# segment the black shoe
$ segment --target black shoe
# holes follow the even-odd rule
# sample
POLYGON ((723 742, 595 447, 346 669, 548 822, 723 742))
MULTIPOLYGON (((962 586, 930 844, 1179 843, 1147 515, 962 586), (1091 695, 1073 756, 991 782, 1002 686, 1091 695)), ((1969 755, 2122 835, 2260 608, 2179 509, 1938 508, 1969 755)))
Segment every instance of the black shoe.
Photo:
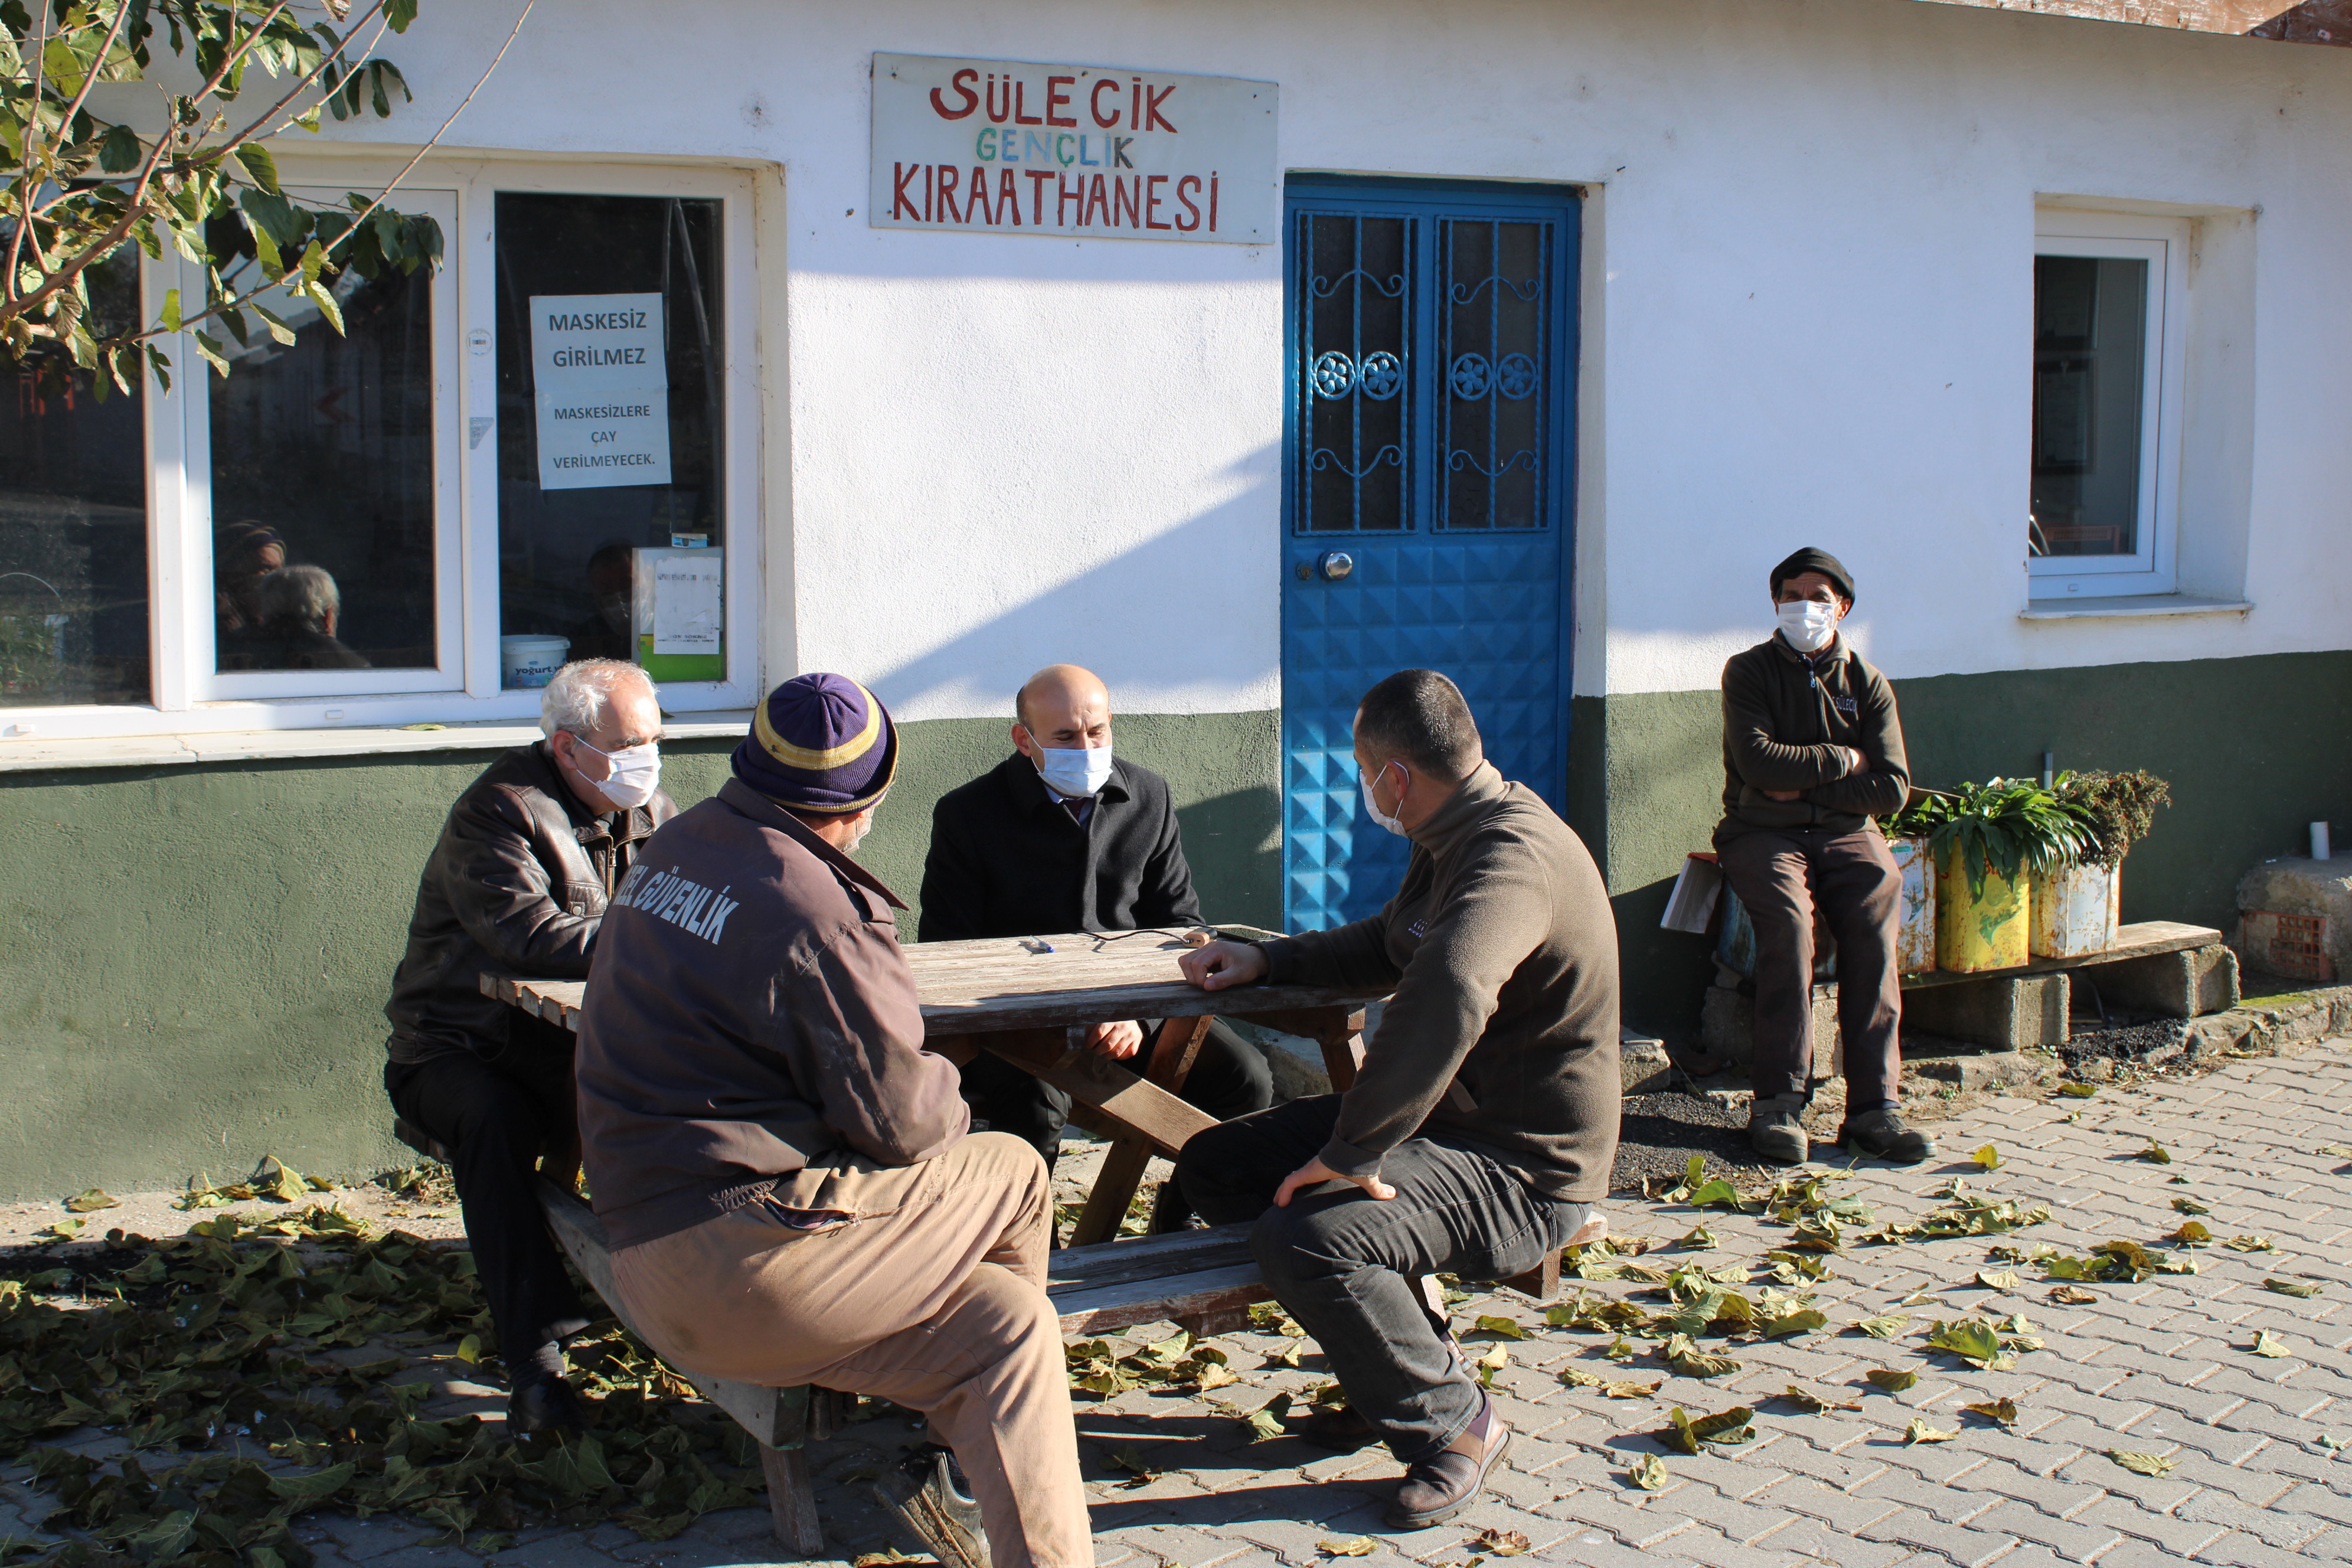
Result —
POLYGON ((943 1568, 991 1568, 989 1549, 979 1509, 952 1451, 941 1447, 927 1445, 874 1483, 874 1493, 929 1547, 943 1568))
POLYGON ((508 1429, 510 1436, 536 1434, 579 1436, 586 1430, 586 1411, 576 1393, 562 1376, 541 1376, 519 1383, 511 1393, 508 1415, 508 1429))
POLYGON ((1906 1128, 1895 1110, 1883 1110, 1847 1119, 1839 1131, 1837 1142, 1850 1153, 1862 1153, 1903 1165, 1917 1164, 1934 1157, 1935 1144, 1926 1134, 1906 1128))
POLYGON ((1387 1513, 1387 1521, 1394 1530, 1412 1531, 1444 1523, 1471 1506, 1484 1493, 1487 1476, 1500 1462, 1511 1436, 1488 1398, 1469 1427, 1444 1450, 1410 1467, 1387 1513))
POLYGON ((1752 1101, 1748 1134, 1752 1149, 1761 1158, 1772 1163, 1787 1165, 1805 1163, 1810 1154, 1810 1143, 1801 1118, 1807 1103, 1802 1095, 1789 1094, 1758 1098, 1752 1101))

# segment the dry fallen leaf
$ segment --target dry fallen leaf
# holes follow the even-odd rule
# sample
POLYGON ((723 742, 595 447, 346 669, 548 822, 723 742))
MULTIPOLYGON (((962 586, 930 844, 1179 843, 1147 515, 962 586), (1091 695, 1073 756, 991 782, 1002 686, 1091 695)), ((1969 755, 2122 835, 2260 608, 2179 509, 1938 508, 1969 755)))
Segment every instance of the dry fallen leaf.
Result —
POLYGON ((2138 1156, 2142 1159, 2157 1164, 2170 1164, 2172 1157, 2163 1145, 2151 1138, 2138 1156))
POLYGON ((1660 1456, 1653 1454, 1640 1456, 1630 1466, 1628 1473, 1636 1485, 1646 1490, 1656 1491, 1662 1489, 1670 1479, 1668 1468, 1660 1456))
POLYGON ((2126 1468, 2143 1476, 2160 1477, 2169 1472, 2174 1467, 2175 1462, 2172 1458, 2141 1452, 2110 1449, 2105 1452, 2110 1459, 2126 1468))
POLYGON ((2264 1288, 2278 1293, 2303 1299, 2315 1297, 2321 1293, 2321 1288, 2318 1284, 2302 1281, 2294 1281, 2267 1277, 2263 1282, 2264 1288))
POLYGON ((1130 1489, 1145 1486, 1161 1478, 1161 1472, 1149 1464, 1131 1445, 1111 1451, 1108 1457, 1109 1463, 1117 1468, 1129 1472, 1130 1479, 1121 1483, 1125 1487, 1130 1489))
POLYGON ((1698 1250, 1713 1248, 1717 1246, 1717 1240, 1712 1230, 1702 1222, 1681 1238, 1678 1245, 1686 1249, 1698 1250))
POLYGON ((2183 1247, 2209 1245, 2212 1238, 2210 1231, 2201 1222, 2192 1219, 2185 1221, 2175 1232, 2169 1234, 2165 1239, 2183 1247))
POLYGON ((1662 1382, 1617 1381, 1601 1384, 1601 1392, 1609 1398, 1625 1399, 1654 1397, 1657 1392, 1663 1385, 1662 1382))
POLYGON ((2241 1235, 2232 1237, 2223 1244, 2227 1247, 2242 1252, 2270 1251, 2276 1249, 2274 1241, 2266 1236, 2255 1235, 2241 1235))
POLYGON ((79 1214, 99 1211, 121 1205, 121 1201, 101 1189, 92 1188, 84 1191, 67 1200, 64 1205, 68 1211, 79 1214))
POLYGON ((2266 1330, 2258 1330, 2254 1342, 2249 1348, 2252 1353, 2268 1358, 2282 1358, 2292 1354, 2290 1348, 2283 1342, 2273 1336, 2266 1330))
POLYGON ((1896 1371, 1883 1369, 1873 1369, 1865 1373, 1869 1382, 1883 1390, 1892 1393, 1906 1391, 1916 1384, 1918 1373, 1913 1370, 1896 1371))
POLYGON ((1912 1319, 1909 1314, 1889 1314, 1860 1320, 1852 1326, 1867 1334, 1885 1341, 1899 1337, 1912 1319))
POLYGON ((1986 1171, 1998 1170, 2005 1163, 1996 1145, 1989 1142, 1976 1151, 1972 1156, 1974 1162, 1986 1171))
POLYGON ((1488 1527, 1480 1531, 1476 1536, 1464 1542, 1465 1546, 1492 1555, 1506 1557, 1527 1554, 1532 1548, 1528 1537, 1522 1532, 1488 1527))
POLYGON ((2052 1300, 2065 1304, 2086 1304, 2095 1301, 2098 1298, 2095 1293, 2073 1285, 2062 1284, 2050 1291, 2049 1296, 2052 1300))
POLYGON ((1924 1419, 1915 1417, 1906 1429, 1905 1439, 1906 1444, 1946 1442, 1955 1440, 1957 1433, 1942 1431, 1930 1427, 1924 1419))
POLYGON ((2005 1271, 1990 1273, 1980 1270, 1975 1274, 1975 1282, 1983 1288, 1998 1291, 2012 1290, 2019 1283, 2019 1276, 2013 1272, 2005 1271))
POLYGON ((2013 1399, 2003 1397, 1995 1401, 1965 1405, 1962 1409, 2003 1426, 2014 1426, 2019 1418, 2018 1409, 2013 1399))
POLYGON ((1780 1396, 1807 1413, 1819 1414, 1832 1410, 1859 1410, 1863 1407, 1857 1403, 1834 1401, 1823 1398, 1792 1384, 1786 1386, 1785 1393, 1780 1396))
POLYGON ((1502 1339, 1516 1341, 1524 1340, 1527 1336, 1526 1330, 1514 1320, 1500 1316, 1480 1316, 1475 1320, 1475 1331, 1491 1334, 1502 1339))
POLYGON ((852 1568, 886 1568, 888 1564, 926 1563, 928 1559, 915 1557, 887 1546, 879 1550, 854 1557, 851 1561, 852 1568))
POLYGON ((2191 1215, 2208 1215, 2211 1211, 2209 1207, 2185 1196, 2176 1196, 2171 1201, 2171 1205, 2174 1210, 2182 1214, 2191 1215))
POLYGON ((2085 1099, 2095 1096, 2097 1092, 2096 1087, 2091 1084, 2070 1081, 2060 1086, 2057 1091, 2060 1095, 2070 1098, 2085 1099))
POLYGON ((1336 1540, 1319 1540, 1317 1543, 1318 1551, 1328 1556, 1338 1557, 1351 1557, 1370 1555, 1378 1550, 1378 1542, 1368 1536, 1336 1540))
POLYGON ((1474 1363, 1477 1370, 1478 1379, 1482 1386, 1491 1387, 1494 1375, 1510 1363, 1508 1351, 1499 1342, 1474 1363))
POLYGON ((2316 1152, 2340 1158, 2352 1158, 2352 1146, 2337 1144, 2325 1144, 2317 1146, 2316 1152))

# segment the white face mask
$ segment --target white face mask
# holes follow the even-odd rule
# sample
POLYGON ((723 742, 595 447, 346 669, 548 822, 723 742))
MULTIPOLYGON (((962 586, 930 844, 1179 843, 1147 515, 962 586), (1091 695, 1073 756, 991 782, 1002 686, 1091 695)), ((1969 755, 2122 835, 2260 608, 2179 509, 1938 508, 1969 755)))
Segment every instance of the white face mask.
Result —
POLYGON ((1076 750, 1046 748, 1038 746, 1038 766, 1045 784, 1066 797, 1092 797, 1108 782, 1112 774, 1113 752, 1109 746, 1076 750))
MULTIPOLYGON (((1367 813, 1373 821, 1391 834, 1404 836, 1406 830, 1400 817, 1382 813, 1376 804, 1373 786, 1376 774, 1363 774, 1360 778, 1363 801, 1367 813)), ((1400 772, 1405 772, 1402 763, 1397 763, 1400 772)))
POLYGON ((1782 603, 1777 606, 1777 616, 1782 635, 1792 647, 1802 653, 1814 653, 1828 644, 1834 633, 1837 612, 1836 605, 1810 600, 1782 603))
POLYGON ((657 744, 652 742, 606 753, 575 735, 576 747, 606 759, 613 764, 607 778, 591 782, 610 804, 618 809, 630 809, 647 804, 658 785, 660 768, 657 744))

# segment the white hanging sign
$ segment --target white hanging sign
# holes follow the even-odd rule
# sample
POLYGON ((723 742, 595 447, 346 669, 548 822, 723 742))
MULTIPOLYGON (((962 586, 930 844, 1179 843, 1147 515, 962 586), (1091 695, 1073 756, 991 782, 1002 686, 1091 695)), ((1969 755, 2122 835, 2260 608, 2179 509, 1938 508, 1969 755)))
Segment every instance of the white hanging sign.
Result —
POLYGON ((877 227, 944 229, 1040 236, 1267 244, 1278 237, 1279 187, 1276 138, 1276 83, 1096 66, 1041 64, 876 53, 873 67, 870 225, 877 227))
POLYGON ((542 489, 669 484, 671 473, 663 295, 650 293, 530 297, 540 479, 542 489))

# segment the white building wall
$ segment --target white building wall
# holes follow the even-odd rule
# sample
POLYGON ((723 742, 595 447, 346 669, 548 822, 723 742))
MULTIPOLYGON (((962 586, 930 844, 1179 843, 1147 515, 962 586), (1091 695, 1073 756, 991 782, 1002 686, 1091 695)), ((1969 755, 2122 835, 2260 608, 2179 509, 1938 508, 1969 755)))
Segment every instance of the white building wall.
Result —
MULTIPOLYGON (((1857 638, 1894 677, 2345 647, 2352 556, 2344 547, 2352 463, 2338 414, 2352 393, 2352 318, 2337 302, 2352 232, 2352 60, 2346 52, 1889 0, 1549 0, 1528 4, 1011 4, 982 9, 871 0, 855 6, 698 0, 660 17, 615 0, 542 0, 507 60, 448 136, 457 146, 594 155, 693 155, 782 166, 786 217, 763 238, 761 289, 786 341, 761 349, 787 450, 767 454, 766 528, 793 659, 867 675, 908 718, 1001 713, 1030 668, 1057 658, 1096 664, 1129 711, 1234 711, 1278 705, 1282 260, 1275 248, 878 231, 866 226, 868 58, 875 49, 1134 66, 1276 79, 1284 168, 1589 183, 1575 689, 1585 694, 1712 688, 1724 656, 1768 631, 1764 569, 1800 542, 1837 552, 1858 576, 1857 638), (2208 215, 2215 286, 2194 295, 2208 384, 2193 384, 2182 545, 2256 605, 2247 616, 2021 621, 2033 209, 2051 194, 2208 215)), ((505 35, 518 0, 427 0, 425 18, 392 48, 419 96, 397 126, 423 136, 454 107, 505 35)))

